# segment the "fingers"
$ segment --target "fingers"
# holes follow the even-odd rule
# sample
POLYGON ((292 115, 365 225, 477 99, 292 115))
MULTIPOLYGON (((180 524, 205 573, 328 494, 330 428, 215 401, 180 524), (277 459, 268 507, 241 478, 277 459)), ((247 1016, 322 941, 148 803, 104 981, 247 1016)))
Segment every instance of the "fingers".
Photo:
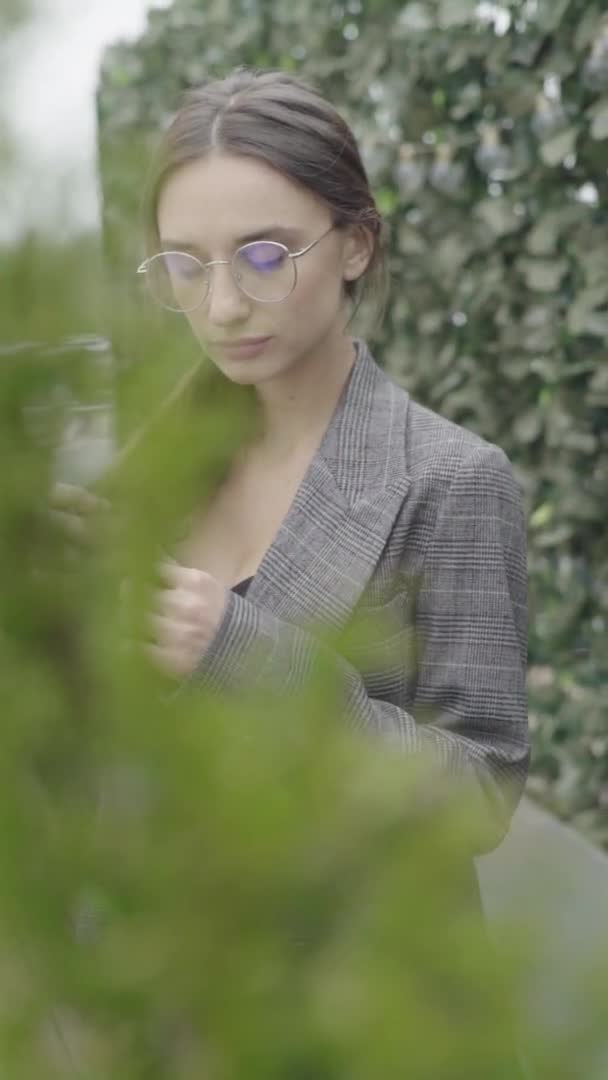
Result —
POLYGON ((153 609, 147 612, 144 626, 139 628, 145 639, 139 646, 145 655, 167 674, 179 677, 192 673, 212 638, 225 608, 226 588, 209 574, 194 568, 184 566, 165 556, 164 562, 157 564, 157 573, 164 586, 156 590, 153 609))
POLYGON ((158 591, 156 599, 156 606, 148 615, 146 628, 149 632, 151 640, 143 644, 144 653, 166 673, 178 677, 192 672, 206 640, 205 607, 200 584, 201 572, 173 564, 165 565, 161 576, 173 582, 181 582, 158 591), (192 588, 193 582, 199 582, 199 587, 192 588))
POLYGON ((157 596, 158 613, 172 619, 184 622, 188 624, 197 623, 201 605, 200 598, 190 590, 178 587, 173 589, 161 590, 157 596))
POLYGON ((88 531, 82 518, 75 514, 72 514, 64 511, 51 509, 49 512, 51 520, 55 523, 60 531, 66 538, 79 544, 84 544, 87 539, 88 531))
POLYGON ((69 510, 81 514, 86 514, 110 508, 109 501, 93 494, 86 489, 70 483, 56 482, 51 489, 50 498, 51 505, 58 510, 69 510))
POLYGON ((76 485, 56 481, 49 494, 48 511, 50 518, 68 542, 74 543, 81 547, 88 545, 92 540, 91 526, 93 515, 110 509, 110 503, 85 489, 76 485))
POLYGON ((173 641, 178 645, 185 644, 198 636, 198 625, 193 622, 185 622, 160 613, 151 613, 148 622, 153 639, 159 642, 173 641))
POLYGON ((201 570, 183 565, 172 559, 165 558, 159 565, 158 572, 160 579, 172 588, 182 588, 190 590, 196 590, 203 587, 206 583, 212 580, 211 575, 201 570))

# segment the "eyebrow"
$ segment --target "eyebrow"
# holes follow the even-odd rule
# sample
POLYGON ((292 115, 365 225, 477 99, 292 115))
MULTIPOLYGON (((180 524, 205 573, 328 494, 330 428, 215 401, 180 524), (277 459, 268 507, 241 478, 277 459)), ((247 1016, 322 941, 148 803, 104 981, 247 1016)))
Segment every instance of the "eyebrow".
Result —
MULTIPOLYGON (((292 243, 299 244, 303 238, 302 232, 295 228, 290 228, 277 224, 273 224, 235 238, 234 243, 235 247, 248 243, 260 240, 277 239, 288 244, 292 243)), ((195 243, 178 239, 165 238, 161 242, 161 249, 200 253, 205 250, 195 243)))

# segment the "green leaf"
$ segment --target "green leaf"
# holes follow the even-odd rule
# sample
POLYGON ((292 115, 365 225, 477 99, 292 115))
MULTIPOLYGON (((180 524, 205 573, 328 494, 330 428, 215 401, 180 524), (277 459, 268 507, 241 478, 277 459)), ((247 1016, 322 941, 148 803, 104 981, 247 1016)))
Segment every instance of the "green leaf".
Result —
POLYGON ((596 368, 593 373, 589 382, 587 391, 585 398, 587 404, 602 407, 608 407, 608 364, 596 368))
POLYGON ((469 82, 461 90, 458 101, 450 110, 450 116, 455 120, 460 121, 464 119, 477 109, 479 105, 481 97, 481 88, 478 82, 469 82))
POLYGON ((608 138, 608 99, 603 99, 589 112, 593 112, 593 117, 590 130, 590 133, 593 139, 600 140, 608 138))
POLYGON ((424 335, 429 335, 437 333, 445 322, 445 314, 443 310, 432 310, 426 312, 419 317, 417 325, 420 333, 424 335))
POLYGON ((540 154, 543 161, 548 165, 552 167, 556 166, 562 163, 565 157, 574 152, 575 147, 579 132, 579 127, 573 126, 562 131, 540 144, 540 154))
POLYGON ((542 292, 552 292, 558 289, 562 279, 569 269, 569 263, 566 259, 554 260, 529 259, 524 257, 517 260, 517 267, 524 275, 528 286, 532 289, 542 292))
POLYGON ((595 226, 593 237, 593 244, 589 245, 589 239, 584 237, 582 239, 587 241, 586 246, 577 251, 577 260, 584 273, 586 283, 593 287, 597 286, 604 287, 608 281, 608 239, 607 230, 601 230, 599 226, 595 226))
POLYGON ((603 337, 602 327, 608 317, 607 313, 602 313, 595 310, 608 302, 608 281, 597 286, 586 288, 580 292, 568 310, 567 321, 568 331, 574 336, 588 333, 603 337))
POLYGON ((468 38, 463 41, 452 43, 449 52, 445 59, 445 71, 450 74, 459 71, 467 66, 476 55, 472 45, 472 39, 468 38))
POLYGON ((464 26, 470 23, 474 20, 477 6, 477 0, 441 0, 438 15, 438 21, 440 26, 444 29, 460 26, 464 26))
MULTIPOLYGON (((596 436, 589 432, 579 431, 572 429, 565 433, 563 441, 563 445, 586 454, 593 454, 597 449, 598 441, 596 436)), ((579 516, 583 516, 581 508, 585 507, 584 516, 593 515, 597 509, 594 502, 588 499, 583 499, 579 494, 577 497, 579 501, 579 505, 581 509, 579 516)), ((607 317, 607 327, 608 325, 608 315, 607 317)))
POLYGON ((590 312, 586 320, 585 325, 584 332, 589 335, 598 337, 604 341, 608 340, 608 311, 604 312, 590 312))
POLYGON ((524 443, 530 443, 536 440, 541 433, 543 424, 543 419, 541 414, 537 407, 533 407, 520 414, 517 418, 514 425, 514 434, 516 439, 524 443))
POLYGON ((529 524, 534 529, 543 527, 549 523, 552 519, 554 514, 554 505, 548 502, 544 502, 537 507, 532 513, 529 518, 529 524))
POLYGON ((410 255, 420 255, 426 253, 427 249, 427 244, 423 233, 408 224, 408 223, 404 222, 399 225, 397 240, 399 250, 405 254, 410 255))
POLYGON ((561 22, 564 15, 571 3, 571 0, 539 0, 537 11, 535 17, 536 24, 545 32, 550 32, 556 30, 561 22))
POLYGON ((538 535, 535 541, 538 547, 543 548, 552 547, 556 548, 563 544, 571 538, 574 532, 574 526, 568 523, 562 523, 550 531, 538 535))
POLYGON ((475 208, 474 213, 499 237, 516 231, 524 226, 523 218, 515 213, 512 203, 506 198, 489 198, 481 201, 475 208))
POLYGON ((564 234, 568 233, 575 236, 574 227, 586 218, 586 210, 578 203, 567 205, 562 203, 558 209, 553 209, 543 212, 527 236, 526 246, 529 252, 534 255, 550 255, 555 252, 560 242, 567 239, 564 234))
POLYGON ((381 188, 376 194, 376 200, 378 208, 381 214, 388 215, 393 211, 397 203, 397 196, 395 191, 390 188, 381 188))
POLYGON ((457 233, 450 232, 441 241, 436 251, 436 257, 439 263, 445 270, 448 274, 453 274, 461 268, 473 252, 474 248, 464 237, 457 233))
POLYGON ((557 247, 558 237, 559 217, 555 214, 550 212, 543 215, 534 227, 529 231, 526 241, 526 246, 529 252, 533 255, 549 255, 554 253, 557 247))
POLYGON ((434 17, 426 4, 417 2, 413 2, 406 5, 401 11, 398 17, 398 23, 400 28, 413 32, 424 32, 432 29, 434 25, 434 17))
POLYGON ((574 47, 577 52, 586 49, 592 42, 595 39, 600 19, 600 11, 596 3, 588 6, 577 25, 574 37, 574 47))

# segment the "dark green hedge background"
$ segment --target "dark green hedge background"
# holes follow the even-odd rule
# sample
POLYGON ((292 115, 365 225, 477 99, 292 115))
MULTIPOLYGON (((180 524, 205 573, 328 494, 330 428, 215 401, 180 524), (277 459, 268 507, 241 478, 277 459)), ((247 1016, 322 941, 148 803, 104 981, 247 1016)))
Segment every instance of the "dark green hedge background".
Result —
MULTIPOLYGON (((462 0, 397 3, 392 0, 298 0, 176 0, 169 9, 151 11, 146 32, 137 42, 112 46, 104 57, 98 100, 105 245, 113 271, 113 319, 122 364, 141 361, 144 346, 127 338, 135 268, 142 251, 139 223, 146 158, 184 88, 227 73, 238 64, 295 71, 315 80, 353 126, 390 236, 391 296, 383 326, 369 341, 378 362, 418 400, 506 449, 524 489, 529 517, 530 621, 530 695, 533 759, 529 791, 608 847, 608 549, 605 524, 608 489, 608 15, 588 0, 512 0, 499 5, 462 0)), ((367 335, 365 320, 352 330, 367 335)))

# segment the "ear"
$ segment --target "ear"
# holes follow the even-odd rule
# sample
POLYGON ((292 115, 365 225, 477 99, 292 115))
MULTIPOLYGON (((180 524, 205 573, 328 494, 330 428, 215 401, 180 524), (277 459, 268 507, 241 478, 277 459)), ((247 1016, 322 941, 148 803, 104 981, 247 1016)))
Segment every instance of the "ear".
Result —
POLYGON ((347 228, 344 242, 342 263, 343 267, 343 277, 345 281, 355 281, 363 274, 372 258, 374 246, 373 237, 369 229, 361 225, 352 225, 347 228))

